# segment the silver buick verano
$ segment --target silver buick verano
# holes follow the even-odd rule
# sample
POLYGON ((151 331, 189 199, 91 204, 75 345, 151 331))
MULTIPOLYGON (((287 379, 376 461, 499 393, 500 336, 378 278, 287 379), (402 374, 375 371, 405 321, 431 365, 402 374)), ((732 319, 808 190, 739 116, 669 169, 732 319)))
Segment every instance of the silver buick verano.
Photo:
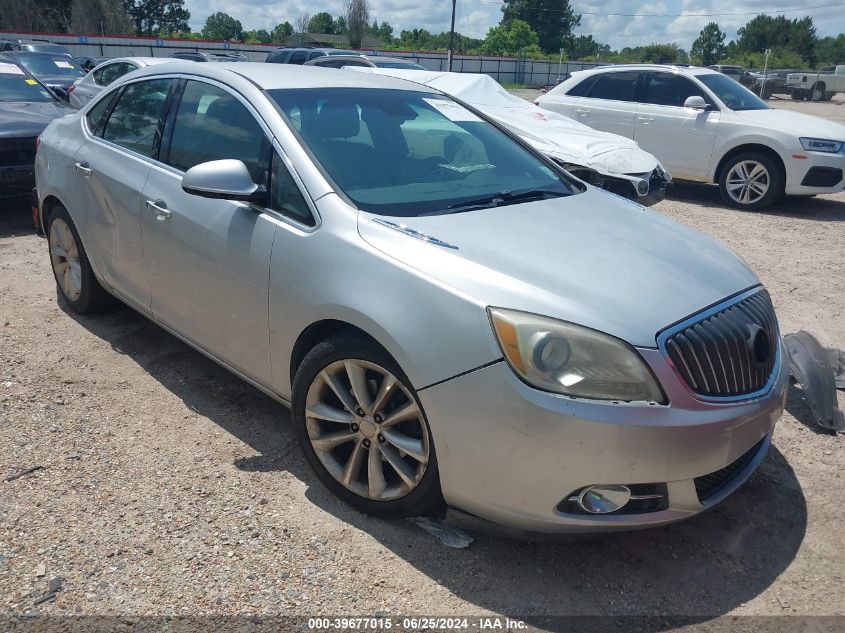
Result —
POLYGON ((783 404, 787 377, 776 319, 768 293, 743 261, 720 244, 645 208, 580 182, 479 113, 428 87, 391 78, 318 68, 247 63, 175 64, 152 66, 126 75, 79 112, 51 124, 41 136, 36 165, 38 203, 60 296, 76 312, 94 312, 115 296, 292 409, 293 429, 318 477, 335 494, 366 513, 389 516, 418 515, 452 507, 455 516, 531 532, 604 531, 663 524, 689 517, 717 503, 744 482, 764 457, 783 404))

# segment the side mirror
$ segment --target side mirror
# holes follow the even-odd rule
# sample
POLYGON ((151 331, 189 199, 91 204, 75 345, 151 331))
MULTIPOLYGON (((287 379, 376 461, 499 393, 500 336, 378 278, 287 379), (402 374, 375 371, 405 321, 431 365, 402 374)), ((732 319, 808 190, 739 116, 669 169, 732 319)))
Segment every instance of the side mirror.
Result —
POLYGON ((684 105, 685 108, 689 108, 697 110, 707 110, 708 106, 706 102, 703 97, 699 96, 690 96, 685 100, 684 105))
POLYGON ((190 168, 182 178, 182 189, 190 194, 202 197, 247 202, 262 203, 266 201, 267 192, 265 188, 253 182, 251 175, 242 161, 231 159, 225 159, 202 163, 190 168))

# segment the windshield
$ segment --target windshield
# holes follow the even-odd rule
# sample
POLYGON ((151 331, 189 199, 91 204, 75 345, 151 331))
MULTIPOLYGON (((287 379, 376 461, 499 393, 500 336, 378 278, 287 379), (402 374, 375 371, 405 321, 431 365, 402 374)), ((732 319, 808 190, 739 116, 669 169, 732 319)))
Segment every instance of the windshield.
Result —
POLYGON ((0 61, 0 101, 45 102, 54 101, 54 97, 39 83, 33 78, 28 76, 16 65, 0 61))
POLYGON ((536 192, 536 198, 569 195, 576 192, 575 185, 564 179, 543 162, 495 127, 444 95, 414 91, 359 88, 330 88, 268 91, 311 152, 334 182, 359 209, 382 215, 407 217, 464 211, 481 206, 495 206, 527 200, 526 192, 536 192))
POLYGON ((415 70, 428 70, 419 64, 417 64, 412 62, 374 61, 375 65, 380 68, 398 69, 415 70))
POLYGON ((723 104, 734 111, 757 110, 768 109, 767 105, 760 98, 736 81, 722 74, 703 74, 695 76, 715 94, 723 104))
POLYGON ((57 76, 70 77, 83 77, 85 74, 76 64, 75 60, 69 56, 61 54, 28 53, 21 53, 16 56, 21 64, 26 67, 28 71, 37 77, 53 77, 57 76))

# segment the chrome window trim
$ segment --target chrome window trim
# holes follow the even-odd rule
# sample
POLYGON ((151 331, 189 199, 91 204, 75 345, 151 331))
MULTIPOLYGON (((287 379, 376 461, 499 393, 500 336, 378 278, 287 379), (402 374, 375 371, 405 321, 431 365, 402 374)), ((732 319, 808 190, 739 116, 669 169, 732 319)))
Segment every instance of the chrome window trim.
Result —
POLYGON ((766 289, 761 285, 756 285, 687 318, 659 332, 657 336, 657 345, 666 362, 673 372, 679 382, 694 399, 704 402, 713 403, 727 403, 749 401, 765 396, 773 389, 781 372, 783 354, 779 326, 775 361, 771 374, 763 387, 753 392, 734 396, 707 396, 695 392, 685 381, 669 356, 665 343, 670 337, 678 332, 734 305, 766 289))

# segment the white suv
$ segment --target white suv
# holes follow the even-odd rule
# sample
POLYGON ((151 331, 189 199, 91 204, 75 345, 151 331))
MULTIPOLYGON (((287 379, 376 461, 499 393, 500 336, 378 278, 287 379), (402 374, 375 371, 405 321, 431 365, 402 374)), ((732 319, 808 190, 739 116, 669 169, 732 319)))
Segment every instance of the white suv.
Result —
POLYGON ((579 72, 535 101, 537 105, 570 117, 597 129, 633 138, 644 150, 654 154, 677 179, 719 184, 721 194, 726 203, 749 211, 769 206, 786 194, 808 196, 845 190, 845 126, 805 114, 773 109, 736 81, 718 72, 703 68, 648 65, 622 65, 579 72))

